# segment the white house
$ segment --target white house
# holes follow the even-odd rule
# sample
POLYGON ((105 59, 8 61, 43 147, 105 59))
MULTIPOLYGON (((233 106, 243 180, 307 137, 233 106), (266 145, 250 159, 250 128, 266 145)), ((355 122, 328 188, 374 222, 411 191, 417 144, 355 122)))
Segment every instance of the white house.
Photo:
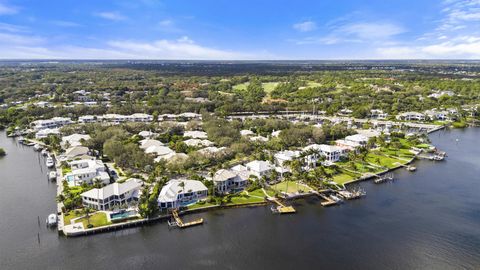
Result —
POLYGON ((206 199, 208 195, 208 190, 206 186, 200 181, 194 180, 174 179, 176 180, 171 180, 164 186, 160 192, 158 199, 158 204, 161 209, 174 209, 191 204, 198 202, 200 200, 206 199))
POLYGON ((224 150, 226 150, 226 147, 219 147, 211 146, 198 150, 197 152, 203 155, 214 155, 218 153, 223 153, 224 150))
POLYGON ((369 138, 367 136, 360 134, 356 134, 348 136, 345 137, 345 141, 348 141, 359 145, 360 146, 366 146, 368 142, 369 138))
POLYGON ((266 176, 268 177, 271 173, 273 171, 274 167, 270 162, 264 161, 256 160, 250 162, 245 165, 248 171, 259 178, 266 176))
POLYGON ((106 184, 110 183, 110 177, 106 170, 104 163, 100 160, 90 159, 83 159, 81 160, 76 160, 69 163, 70 167, 72 171, 66 174, 64 177, 67 182, 70 186, 79 186, 84 183, 89 184, 93 184, 95 180, 99 180, 102 184, 106 184))
POLYGON ((231 192, 237 192, 243 190, 248 184, 249 174, 247 170, 242 171, 238 171, 225 169, 221 169, 216 172, 213 177, 213 181, 217 192, 223 194, 231 192))
POLYGON ((253 136, 255 133, 253 131, 249 130, 241 130, 240 133, 241 136, 253 136))
POLYGON ((157 140, 149 139, 145 139, 140 141, 140 148, 145 150, 150 147, 153 146, 161 146, 165 145, 161 142, 157 140))
POLYGON ((116 183, 110 184, 100 189, 96 188, 92 189, 81 194, 83 206, 93 208, 99 210, 106 210, 110 209, 116 205, 120 205, 127 204, 131 202, 135 202, 139 199, 143 182, 138 179, 129 179, 123 183, 116 183))
POLYGON ((425 115, 421 113, 417 112, 405 112, 396 116, 397 119, 402 120, 412 121, 411 120, 417 121, 421 121, 425 120, 425 115))
POLYGON ((373 119, 383 120, 387 118, 388 117, 388 113, 386 113, 382 110, 376 109, 372 109, 370 112, 370 117, 373 119))
POLYGON ((93 123, 97 122, 97 117, 92 115, 87 115, 83 116, 80 116, 78 120, 79 123, 93 123))
POLYGON ((144 138, 148 139, 154 137, 156 134, 150 131, 140 131, 138 135, 144 138))
POLYGON ((334 163, 340 159, 340 157, 346 153, 346 149, 342 147, 338 146, 329 145, 321 144, 320 145, 316 144, 313 144, 303 148, 304 153, 305 152, 313 150, 317 152, 306 156, 305 159, 308 164, 315 164, 319 161, 321 156, 325 157, 325 162, 328 164, 334 163))
POLYGON ((153 154, 157 156, 157 158, 162 159, 168 159, 174 155, 175 153, 173 150, 168 147, 164 146, 157 146, 153 145, 145 149, 145 153, 149 154, 153 154))
POLYGON ((188 137, 194 139, 207 139, 208 137, 207 133, 202 131, 185 131, 183 136, 186 137, 188 137))
POLYGON ((49 128, 49 129, 58 128, 72 123, 71 119, 69 118, 59 117, 55 117, 50 119, 44 120, 37 120, 32 122, 31 124, 33 129, 36 131, 49 128))
POLYGON ((82 145, 81 141, 83 140, 86 141, 92 138, 88 135, 80 134, 73 134, 71 135, 62 137, 62 142, 59 144, 63 147, 61 148, 66 148, 66 146, 72 147, 73 146, 80 146, 82 145))
POLYGON ((275 161, 278 166, 284 167, 284 163, 287 162, 291 161, 294 159, 299 157, 301 153, 300 151, 294 151, 286 150, 284 151, 278 152, 275 154, 274 155, 275 161))
POLYGON ((117 124, 125 122, 128 120, 128 117, 123 115, 117 114, 105 114, 102 116, 97 118, 101 118, 104 121, 117 124))
POLYGON ((127 117, 127 120, 134 122, 149 122, 153 121, 153 116, 148 114, 140 113, 135 113, 127 117))
POLYGON ((268 142, 268 138, 258 135, 260 136, 253 136, 249 137, 250 142, 251 141, 258 142, 268 142))
POLYGON ((74 146, 65 150, 65 153, 59 156, 59 158, 61 161, 65 161, 72 160, 78 158, 88 157, 90 153, 90 152, 89 148, 82 146, 74 146))
POLYGON ((214 143, 208 140, 204 139, 205 140, 199 139, 189 139, 184 141, 184 142, 187 146, 194 147, 203 147, 201 146, 208 147, 214 145, 214 143))
POLYGON ((38 131, 35 135, 35 138, 38 139, 46 138, 50 135, 60 135, 60 130, 57 128, 45 128, 47 129, 42 129, 38 131))

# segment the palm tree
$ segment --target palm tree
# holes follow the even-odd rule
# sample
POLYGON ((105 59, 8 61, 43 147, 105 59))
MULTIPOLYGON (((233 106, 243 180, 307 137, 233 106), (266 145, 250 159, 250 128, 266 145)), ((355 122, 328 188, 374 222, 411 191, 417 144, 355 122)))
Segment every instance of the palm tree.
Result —
POLYGON ((87 227, 90 227, 91 223, 90 225, 90 217, 91 209, 89 207, 85 207, 83 210, 83 214, 86 216, 87 222, 87 227))

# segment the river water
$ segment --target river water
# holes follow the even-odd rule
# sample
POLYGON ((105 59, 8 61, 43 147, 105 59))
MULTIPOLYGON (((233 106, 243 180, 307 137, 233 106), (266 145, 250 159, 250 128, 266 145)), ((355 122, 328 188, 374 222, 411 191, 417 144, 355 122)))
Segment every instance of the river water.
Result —
POLYGON ((203 225, 182 230, 169 228, 165 222, 142 227, 78 238, 66 238, 45 227, 45 216, 55 211, 55 185, 47 181, 43 158, 31 148, 17 145, 15 141, 0 133, 0 146, 6 149, 8 155, 0 160, 0 269, 246 269, 475 269, 480 269, 480 128, 439 132, 431 135, 432 142, 450 155, 445 162, 418 161, 416 173, 399 170, 395 172, 396 182, 378 185, 368 182, 359 184, 368 192, 364 199, 348 202, 338 207, 322 208, 316 198, 294 203, 298 214, 281 216, 272 214, 267 207, 222 210, 187 216, 187 220, 202 216, 207 222, 203 225))

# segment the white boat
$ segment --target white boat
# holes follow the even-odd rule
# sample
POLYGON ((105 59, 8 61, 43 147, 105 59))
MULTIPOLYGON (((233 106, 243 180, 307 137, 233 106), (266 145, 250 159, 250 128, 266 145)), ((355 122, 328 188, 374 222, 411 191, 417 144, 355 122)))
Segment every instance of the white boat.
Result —
POLYGON ((49 153, 47 149, 43 149, 41 152, 41 153, 43 156, 47 156, 49 153))
POLYGON ((35 151, 41 151, 43 148, 43 146, 39 144, 35 144, 33 147, 35 151))
POLYGON ((48 157, 46 161, 46 166, 49 168, 53 168, 55 164, 54 163, 53 158, 49 157, 48 157))
POLYGON ((57 224, 57 218, 56 214, 52 214, 54 213, 51 214, 47 217, 46 222, 47 226, 56 226, 57 224))
POLYGON ((56 171, 50 171, 48 175, 49 176, 49 180, 56 180, 57 176, 57 175, 56 171))
POLYGON ((342 200, 342 199, 334 195, 330 195, 329 197, 336 202, 341 202, 342 200))
POLYGON ((23 138, 22 136, 18 138, 18 142, 21 144, 23 144, 25 141, 24 136, 23 138))

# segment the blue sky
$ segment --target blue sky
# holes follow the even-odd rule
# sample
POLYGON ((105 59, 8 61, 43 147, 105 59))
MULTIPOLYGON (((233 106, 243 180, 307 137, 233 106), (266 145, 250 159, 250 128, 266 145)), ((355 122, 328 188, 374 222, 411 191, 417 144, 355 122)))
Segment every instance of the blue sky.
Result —
POLYGON ((0 0, 0 58, 5 59, 220 59, 224 60, 237 59, 457 59, 480 59, 480 0, 319 0, 315 1, 259 0, 228 1, 224 0, 127 0, 119 1, 97 0, 72 1, 68 0, 0 0))

